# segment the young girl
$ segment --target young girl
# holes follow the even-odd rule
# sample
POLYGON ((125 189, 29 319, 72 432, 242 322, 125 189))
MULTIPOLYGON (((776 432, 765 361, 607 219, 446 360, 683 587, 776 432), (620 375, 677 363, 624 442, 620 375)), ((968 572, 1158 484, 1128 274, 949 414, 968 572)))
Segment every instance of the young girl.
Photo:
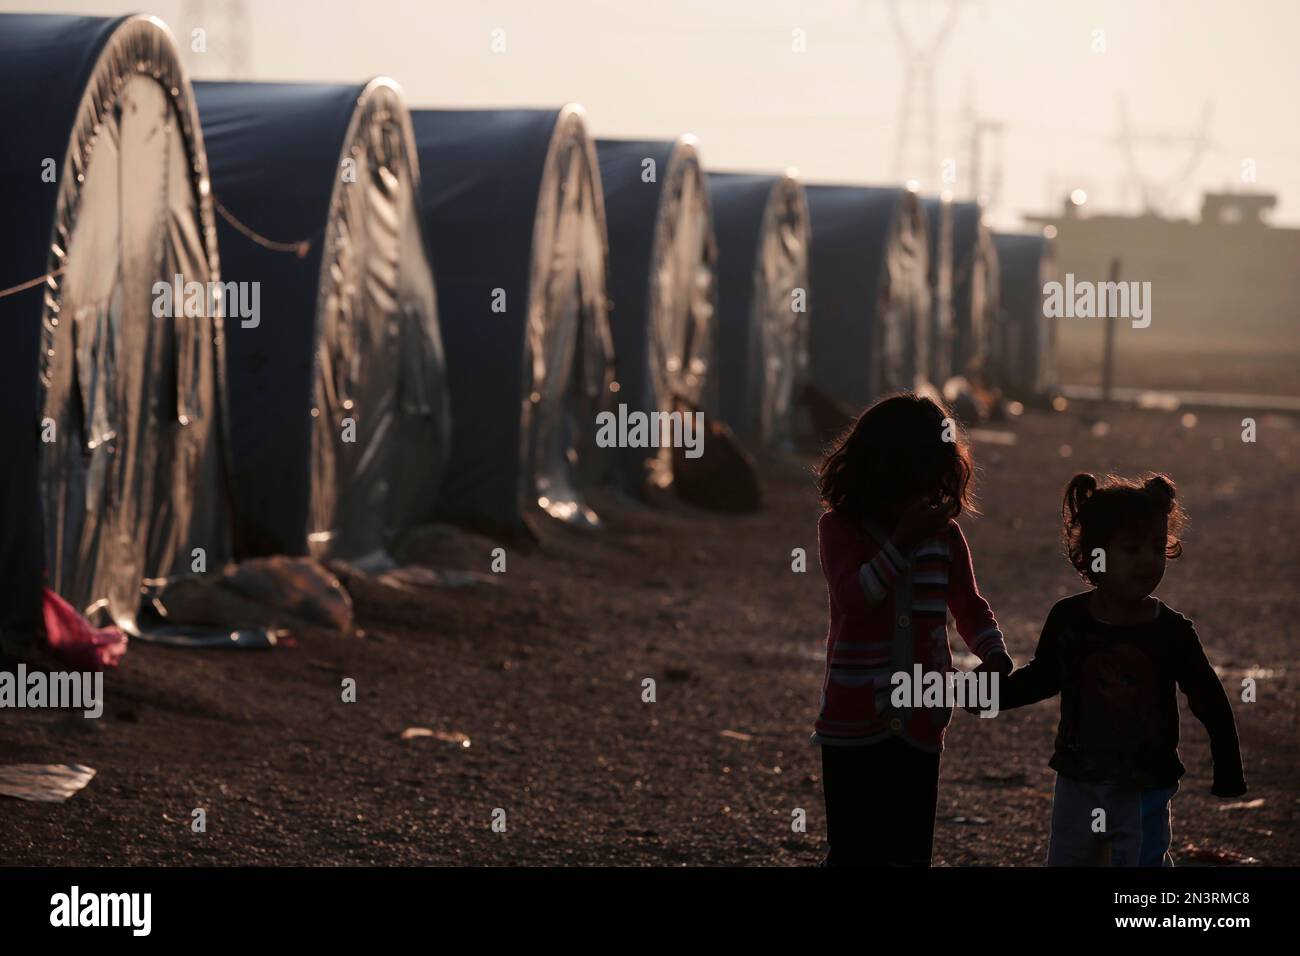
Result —
POLYGON ((1061 717, 1051 766, 1056 772, 1048 865, 1168 866, 1171 836, 1169 803, 1185 770, 1178 756, 1179 716, 1176 688, 1183 689, 1192 711, 1209 732, 1214 768, 1213 794, 1232 798, 1246 791, 1233 712, 1227 697, 1200 644, 1193 623, 1152 596, 1164 576, 1166 560, 1181 556, 1179 533, 1186 519, 1170 478, 1153 474, 1140 481, 1112 478, 1100 486, 1091 474, 1078 474, 1068 483, 1063 502, 1064 539, 1070 562, 1093 589, 1058 602, 1048 615, 1033 661, 1002 682, 1000 704, 1003 710, 1061 695, 1061 717))
POLYGON ((953 518, 972 507, 972 460, 948 412, 933 400, 906 393, 886 397, 865 410, 819 466, 819 492, 826 509, 818 523, 820 562, 828 585, 830 612, 826 670, 813 742, 821 745, 829 847, 825 865, 930 865, 940 754, 952 708, 896 708, 891 704, 892 674, 912 674, 916 663, 927 673, 953 671, 946 624, 950 609, 963 639, 985 668, 1005 675, 1013 667, 994 616, 976 586, 966 540, 953 518))

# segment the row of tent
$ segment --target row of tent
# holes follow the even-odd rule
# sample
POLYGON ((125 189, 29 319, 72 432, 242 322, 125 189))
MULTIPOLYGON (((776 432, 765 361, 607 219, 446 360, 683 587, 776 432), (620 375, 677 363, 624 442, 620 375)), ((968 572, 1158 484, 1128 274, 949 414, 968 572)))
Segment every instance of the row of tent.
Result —
POLYGON ((788 447, 808 431, 799 414, 800 390, 812 387, 841 404, 861 406, 883 392, 966 376, 1029 398, 1052 389, 1054 336, 1038 302, 1052 252, 1040 235, 991 236, 976 205, 924 200, 907 190, 803 185, 793 176, 705 172, 695 141, 592 141, 579 106, 548 110, 410 110, 391 79, 344 85, 189 82, 169 31, 158 19, 0 15, 0 173, 5 214, 0 262, 0 328, 4 329, 0 557, 3 629, 33 629, 45 583, 93 620, 135 631, 142 581, 190 572, 198 548, 209 565, 264 554, 306 554, 379 564, 397 531, 435 518, 510 530, 536 507, 568 522, 598 524, 582 490, 614 478, 630 488, 671 480, 672 456, 665 448, 602 449, 594 438, 596 415, 621 403, 636 411, 702 410, 728 425, 748 448, 788 447))

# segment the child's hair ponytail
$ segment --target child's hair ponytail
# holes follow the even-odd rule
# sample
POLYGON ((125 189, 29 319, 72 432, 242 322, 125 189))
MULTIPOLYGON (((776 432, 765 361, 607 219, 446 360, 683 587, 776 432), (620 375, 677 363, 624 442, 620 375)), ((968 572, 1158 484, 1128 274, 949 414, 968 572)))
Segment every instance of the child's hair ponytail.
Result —
POLYGON ((1067 486, 1065 491, 1062 509, 1062 515, 1067 528, 1077 523, 1084 504, 1097 490, 1098 485, 1095 476, 1089 473, 1078 473, 1071 480, 1067 486))
POLYGON ((1143 482, 1143 489, 1154 498, 1164 503, 1167 507, 1172 505, 1175 500, 1177 492, 1174 484, 1165 474, 1152 474, 1143 482))
POLYGON ((1156 520, 1168 520, 1166 556, 1173 560, 1181 556, 1182 548, 1179 536, 1186 522, 1186 515, 1177 499, 1177 489, 1172 479, 1163 474, 1149 474, 1139 481, 1111 476, 1101 483, 1092 474, 1078 473, 1067 483, 1062 502, 1063 540, 1066 552, 1072 564, 1084 579, 1095 585, 1096 580, 1091 568, 1091 558, 1095 549, 1107 547, 1113 535, 1124 528, 1156 520))

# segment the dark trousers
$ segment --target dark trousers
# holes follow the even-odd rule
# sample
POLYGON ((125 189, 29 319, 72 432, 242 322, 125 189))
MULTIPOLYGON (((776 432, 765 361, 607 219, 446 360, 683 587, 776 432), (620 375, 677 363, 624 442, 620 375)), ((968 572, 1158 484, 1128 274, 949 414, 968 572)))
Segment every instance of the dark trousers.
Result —
POLYGON ((930 866, 941 755, 920 750, 897 737, 866 746, 822 746, 823 784, 826 805, 829 851, 824 866, 930 866))

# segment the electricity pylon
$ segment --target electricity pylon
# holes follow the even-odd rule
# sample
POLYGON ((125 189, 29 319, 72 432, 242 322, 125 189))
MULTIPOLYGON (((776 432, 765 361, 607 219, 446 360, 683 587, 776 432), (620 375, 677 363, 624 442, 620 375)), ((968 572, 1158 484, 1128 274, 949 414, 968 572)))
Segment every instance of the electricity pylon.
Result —
POLYGON ((1168 215, 1180 199, 1184 197, 1190 182, 1207 149, 1216 148, 1209 135, 1212 113, 1212 101, 1207 100, 1202 111, 1199 127, 1194 132, 1155 132, 1135 129, 1130 122, 1126 100, 1122 95, 1118 98, 1118 133, 1115 140, 1124 157, 1128 171, 1128 182, 1137 192, 1145 215, 1168 215), (1187 159, 1176 173, 1159 183, 1141 169, 1137 161, 1136 148, 1139 144, 1150 145, 1166 148, 1187 148, 1187 159))
POLYGON ((192 75, 200 75, 206 79, 248 79, 251 37, 245 0, 186 0, 180 22, 190 36, 178 38, 187 51, 187 62, 192 75), (197 49, 193 30, 204 30, 203 49, 197 49))
POLYGON ((953 30, 960 8, 966 0, 948 0, 944 19, 937 32, 924 43, 915 42, 904 24, 898 0, 885 0, 892 26, 904 60, 904 74, 894 152, 894 178, 899 183, 912 177, 931 182, 938 174, 937 138, 934 81, 939 54, 953 30), (921 167, 928 172, 922 177, 913 176, 921 167), (923 158, 917 155, 918 148, 923 152, 923 158))

